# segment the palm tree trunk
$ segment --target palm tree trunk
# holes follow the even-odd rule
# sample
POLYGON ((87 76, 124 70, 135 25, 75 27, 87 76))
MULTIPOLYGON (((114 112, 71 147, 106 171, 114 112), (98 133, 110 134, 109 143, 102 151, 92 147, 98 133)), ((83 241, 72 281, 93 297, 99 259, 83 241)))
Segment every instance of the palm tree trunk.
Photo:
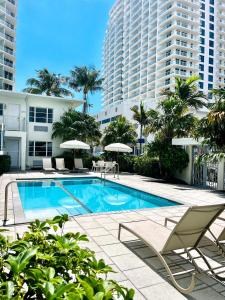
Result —
POLYGON ((87 95, 86 93, 83 93, 83 98, 84 102, 83 107, 83 113, 86 114, 87 114, 88 110, 87 95))

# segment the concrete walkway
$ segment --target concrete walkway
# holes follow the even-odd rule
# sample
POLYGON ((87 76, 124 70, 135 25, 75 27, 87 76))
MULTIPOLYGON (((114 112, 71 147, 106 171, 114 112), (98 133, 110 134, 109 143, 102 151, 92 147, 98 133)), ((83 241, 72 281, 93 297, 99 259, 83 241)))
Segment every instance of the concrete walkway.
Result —
MULTIPOLYGON (((221 203, 225 203, 225 195, 207 190, 198 189, 184 185, 174 185, 155 181, 149 178, 136 175, 127 175, 125 174, 120 176, 119 181, 108 174, 107 179, 160 196, 183 203, 185 205, 162 208, 147 209, 132 211, 125 211, 116 213, 98 214, 92 214, 76 217, 71 217, 69 222, 66 224, 65 231, 79 231, 85 233, 89 236, 90 242, 83 242, 83 246, 88 247, 96 252, 97 258, 103 258, 117 272, 109 276, 124 285, 136 289, 136 294, 135 299, 169 299, 173 300, 182 299, 225 299, 225 286, 204 275, 198 275, 196 288, 189 296, 185 296, 179 293, 170 283, 167 278, 166 273, 159 261, 156 257, 152 257, 150 250, 141 242, 137 240, 129 233, 122 231, 122 239, 123 243, 119 242, 117 238, 119 222, 150 219, 160 224, 164 224, 164 218, 169 217, 180 216, 191 205, 197 205, 221 203)), ((3 216, 4 186, 11 180, 22 178, 30 178, 63 177, 57 173, 49 175, 38 172, 27 173, 11 174, 6 174, 0 178, 0 190, 1 220, 3 216)), ((18 191, 15 184, 10 188, 9 215, 11 221, 17 214, 17 208, 21 206, 18 191)), ((179 261, 179 267, 174 266, 174 270, 178 271, 186 269, 188 266, 187 262, 178 255, 169 258, 170 262, 179 261)), ((21 234, 27 227, 23 225, 7 227, 14 238, 16 233, 21 234)), ((179 280, 180 283, 188 285, 191 276, 185 274, 179 280)), ((214 253, 213 259, 219 259, 214 253)), ((223 226, 221 220, 218 225, 223 226)), ((72 175, 63 175, 67 177, 72 175)))

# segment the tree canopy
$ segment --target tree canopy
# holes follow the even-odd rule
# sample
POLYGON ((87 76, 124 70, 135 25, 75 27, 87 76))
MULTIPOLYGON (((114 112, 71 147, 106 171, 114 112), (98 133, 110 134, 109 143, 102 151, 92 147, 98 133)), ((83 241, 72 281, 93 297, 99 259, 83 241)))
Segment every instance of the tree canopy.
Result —
POLYGON ((88 97, 89 93, 93 93, 99 91, 103 90, 102 89, 103 78, 100 77, 100 71, 95 69, 94 67, 88 67, 85 66, 81 67, 74 67, 74 68, 70 73, 70 77, 68 83, 70 88, 71 88, 78 92, 82 92, 83 94, 84 105, 83 106, 83 112, 86 113, 88 112, 89 105, 88 101, 88 97))
POLYGON ((90 116, 91 115, 81 113, 72 109, 70 109, 61 116, 60 121, 53 123, 52 138, 61 138, 63 141, 77 139, 86 142, 94 144, 98 144, 101 137, 101 133, 99 128, 99 124, 95 121, 94 117, 90 116))
POLYGON ((105 146, 112 143, 137 144, 136 143, 137 135, 136 131, 134 127, 125 117, 121 116, 120 116, 106 127, 103 134, 102 144, 105 146))
POLYGON ((36 71, 37 75, 37 78, 32 78, 28 79, 26 83, 27 87, 23 91, 28 93, 35 94, 44 94, 48 96, 54 96, 58 97, 67 96, 72 96, 72 93, 67 89, 62 87, 62 84, 58 76, 54 73, 49 72, 45 67, 44 69, 36 71))

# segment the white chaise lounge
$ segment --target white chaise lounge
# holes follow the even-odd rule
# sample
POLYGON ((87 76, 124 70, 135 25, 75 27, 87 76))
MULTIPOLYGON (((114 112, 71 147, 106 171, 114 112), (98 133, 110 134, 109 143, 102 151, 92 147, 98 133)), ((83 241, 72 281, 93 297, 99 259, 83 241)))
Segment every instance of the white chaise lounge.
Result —
POLYGON ((52 172, 56 171, 52 166, 52 162, 51 158, 44 158, 42 159, 43 165, 43 170, 47 172, 52 172))

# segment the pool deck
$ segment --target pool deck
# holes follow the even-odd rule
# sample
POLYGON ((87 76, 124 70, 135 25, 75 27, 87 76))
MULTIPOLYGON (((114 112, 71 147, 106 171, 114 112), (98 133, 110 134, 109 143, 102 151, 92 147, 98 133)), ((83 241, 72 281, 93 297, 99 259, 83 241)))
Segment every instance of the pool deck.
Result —
MULTIPOLYGON (((170 283, 162 266, 157 258, 153 257, 149 249, 142 243, 134 239, 134 236, 122 230, 122 243, 117 239, 119 222, 144 220, 149 219, 163 225, 165 217, 181 216, 189 205, 197 205, 225 203, 225 194, 208 190, 199 189, 185 185, 177 184, 168 184, 138 175, 122 174, 119 179, 114 179, 112 175, 106 175, 107 179, 163 197, 179 202, 181 202, 185 205, 161 208, 147 209, 110 213, 92 214, 81 216, 71 217, 69 222, 66 224, 65 231, 79 231, 85 233, 89 236, 90 242, 83 244, 96 252, 97 258, 103 258, 106 262, 112 266, 117 273, 113 273, 110 277, 118 281, 125 286, 134 288, 136 291, 135 299, 154 299, 160 300, 169 299, 173 300, 184 299, 225 299, 225 286, 219 283, 205 275, 197 275, 197 285, 192 293, 187 296, 180 294, 170 283)), ((0 202, 1 208, 0 213, 1 221, 3 217, 4 193, 6 184, 11 180, 20 179, 50 178, 59 177, 75 177, 75 175, 64 175, 56 173, 52 174, 45 174, 41 172, 29 172, 25 173, 14 173, 6 174, 0 177, 0 202)), ((16 183, 9 188, 9 197, 8 216, 11 223, 14 220, 20 220, 24 219, 16 183)), ((28 227, 25 225, 11 225, 6 228, 10 231, 5 235, 11 235, 15 237, 16 233, 21 233, 28 227)), ((188 274, 180 276, 179 282, 188 285, 190 277, 188 274)), ((188 267, 184 260, 183 263, 175 271, 181 271, 188 267)), ((170 261, 180 258, 181 257, 171 257, 170 261)), ((217 221, 218 225, 223 226, 222 221, 217 221)), ((97 176, 93 173, 90 173, 91 176, 97 176)))

